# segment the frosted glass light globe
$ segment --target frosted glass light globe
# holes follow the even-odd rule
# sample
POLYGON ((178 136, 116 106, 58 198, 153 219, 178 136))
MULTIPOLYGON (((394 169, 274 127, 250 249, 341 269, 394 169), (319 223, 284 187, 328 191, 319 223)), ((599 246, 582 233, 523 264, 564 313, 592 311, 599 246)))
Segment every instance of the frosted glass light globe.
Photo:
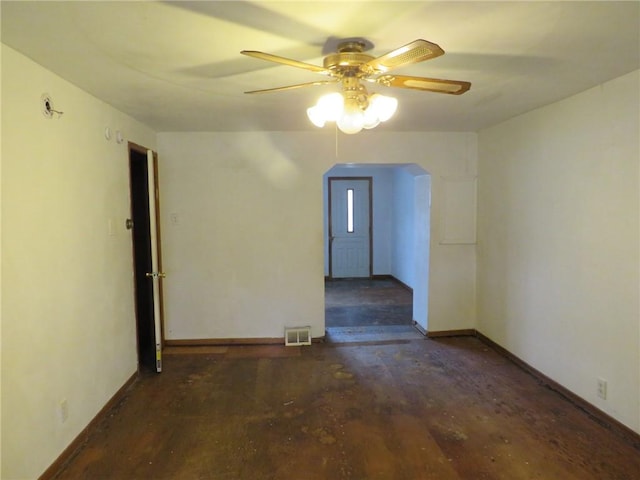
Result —
POLYGON ((344 99, 341 93, 336 92, 321 96, 317 103, 317 107, 324 117, 325 121, 337 121, 343 113, 344 107, 344 99))
POLYGON ((396 98, 381 95, 379 94, 373 94, 370 99, 370 107, 368 108, 373 108, 376 113, 378 117, 382 122, 386 121, 392 117, 395 112, 397 108, 398 102, 396 98))
POLYGON ((372 109, 370 105, 364 112, 364 122, 363 127, 366 129, 370 129, 374 128, 380 124, 380 120, 376 111, 374 107, 372 109))
POLYGON ((343 132, 347 134, 354 134, 360 132, 364 125, 364 114, 355 101, 346 102, 343 113, 337 121, 338 128, 343 132))
POLYGON ((317 105, 314 106, 307 109, 307 114, 310 121, 316 126, 320 128, 324 127, 325 123, 325 118, 323 113, 317 105))

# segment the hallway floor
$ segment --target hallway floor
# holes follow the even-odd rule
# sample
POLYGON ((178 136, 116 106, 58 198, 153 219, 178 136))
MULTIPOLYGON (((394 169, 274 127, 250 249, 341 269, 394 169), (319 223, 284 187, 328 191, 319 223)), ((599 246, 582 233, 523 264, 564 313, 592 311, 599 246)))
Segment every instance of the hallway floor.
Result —
POLYGON ((434 339, 394 340, 314 344, 308 347, 260 346, 210 347, 174 347, 166 352, 163 374, 143 374, 57 478, 62 479, 111 479, 340 480, 344 479, 427 480, 535 479, 554 480, 628 480, 640 478, 640 446, 608 429, 473 336, 434 339))
POLYGON ((413 310, 413 298, 412 291, 393 278, 382 279, 345 279, 325 281, 325 307, 326 341, 334 343, 365 341, 406 340, 421 339, 425 337, 413 326, 412 314, 413 310))
POLYGON ((327 328, 338 327, 383 326, 390 325, 412 325, 412 292, 395 279, 391 278, 386 279, 342 279, 325 281, 325 320, 327 328))

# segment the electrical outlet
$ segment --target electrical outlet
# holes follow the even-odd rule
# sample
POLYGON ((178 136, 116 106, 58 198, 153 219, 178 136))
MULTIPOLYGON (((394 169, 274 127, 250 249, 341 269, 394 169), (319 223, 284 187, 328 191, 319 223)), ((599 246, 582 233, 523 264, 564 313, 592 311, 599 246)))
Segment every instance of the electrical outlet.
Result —
POLYGON ((607 396, 607 382, 605 379, 599 378, 597 380, 597 394, 599 398, 604 399, 606 400, 607 396))
POLYGON ((59 403, 58 410, 59 416, 61 423, 65 423, 67 421, 69 412, 68 411, 68 404, 66 399, 62 399, 59 403))

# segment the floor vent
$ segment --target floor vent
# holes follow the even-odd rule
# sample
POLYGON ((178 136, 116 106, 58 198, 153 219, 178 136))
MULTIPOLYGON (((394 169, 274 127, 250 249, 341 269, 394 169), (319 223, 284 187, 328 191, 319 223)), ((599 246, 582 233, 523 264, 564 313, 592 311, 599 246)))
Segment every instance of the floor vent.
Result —
POLYGON ((311 336, 311 327, 308 326, 304 327, 285 328, 285 345, 290 346, 311 345, 312 341, 311 336))

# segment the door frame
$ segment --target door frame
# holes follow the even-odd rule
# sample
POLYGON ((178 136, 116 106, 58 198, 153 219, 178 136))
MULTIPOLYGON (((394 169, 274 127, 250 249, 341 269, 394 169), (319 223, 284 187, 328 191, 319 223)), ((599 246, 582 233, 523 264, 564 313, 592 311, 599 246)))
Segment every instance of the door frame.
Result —
MULTIPOLYGON (((160 214, 159 191, 158 160, 158 155, 156 151, 152 151, 153 155, 153 172, 155 191, 153 195, 155 206, 156 241, 158 261, 158 272, 163 272, 162 259, 160 214)), ((138 327, 139 323, 138 314, 138 294, 135 280, 136 270, 136 250, 132 231, 132 265, 134 277, 134 298, 136 325, 136 346, 138 357, 138 368, 140 369, 142 365, 141 353, 139 348, 141 332, 138 327)), ((130 190, 130 208, 133 208, 133 181, 131 177, 131 171, 132 153, 143 155, 146 163, 147 159, 147 153, 150 149, 128 141, 128 159, 130 190)), ((164 318, 163 283, 161 277, 158 283, 159 305, 160 331, 160 343, 161 349, 164 348, 165 339, 164 330, 164 318)), ((151 314, 150 324, 154 324, 153 311, 151 314)), ((130 219, 133 219, 133 213, 130 209, 130 219)), ((132 228, 136 228, 135 224, 132 228)))
POLYGON ((373 176, 332 176, 327 178, 328 186, 327 194, 328 198, 327 214, 328 228, 328 278, 333 279, 333 255, 332 208, 332 181, 368 181, 369 219, 368 237, 369 243, 369 278, 373 278, 373 190, 372 186, 373 180, 373 176))

